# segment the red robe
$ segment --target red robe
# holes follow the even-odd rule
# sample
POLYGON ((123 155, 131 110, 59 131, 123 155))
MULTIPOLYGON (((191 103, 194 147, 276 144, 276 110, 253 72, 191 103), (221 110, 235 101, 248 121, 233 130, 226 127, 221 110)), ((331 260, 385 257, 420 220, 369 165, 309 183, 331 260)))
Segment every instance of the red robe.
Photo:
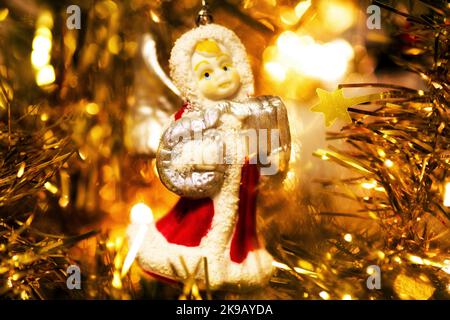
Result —
MULTIPOLYGON (((206 236, 212 224, 214 213, 214 207, 212 198, 195 199, 183 198, 182 196, 170 212, 156 222, 156 227, 166 239, 170 243, 192 247, 198 246, 204 236, 206 236)), ((244 261, 250 251, 259 248, 256 232, 256 207, 257 189, 259 178, 259 169, 256 164, 249 164, 247 161, 242 167, 239 195, 238 218, 232 239, 230 251, 230 258, 232 262, 240 263, 244 261)), ((186 103, 175 115, 175 120, 179 120, 188 105, 186 103)))

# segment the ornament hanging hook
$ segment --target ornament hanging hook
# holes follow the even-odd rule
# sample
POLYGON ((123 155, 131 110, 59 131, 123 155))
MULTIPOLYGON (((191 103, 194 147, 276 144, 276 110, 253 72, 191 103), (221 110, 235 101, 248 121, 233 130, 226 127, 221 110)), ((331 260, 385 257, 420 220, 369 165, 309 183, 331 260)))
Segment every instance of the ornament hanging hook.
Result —
POLYGON ((208 24, 213 22, 213 18, 209 10, 208 2, 206 0, 202 0, 202 6, 200 10, 197 15, 196 22, 197 26, 204 25, 208 24))

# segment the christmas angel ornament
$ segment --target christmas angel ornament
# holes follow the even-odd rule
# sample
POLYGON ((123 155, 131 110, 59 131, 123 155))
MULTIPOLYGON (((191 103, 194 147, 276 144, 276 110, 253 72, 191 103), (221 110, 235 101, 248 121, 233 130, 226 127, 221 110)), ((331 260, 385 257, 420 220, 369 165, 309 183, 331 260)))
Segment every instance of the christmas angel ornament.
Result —
MULTIPOLYGON (((192 29, 177 40, 172 51, 170 60, 171 76, 186 102, 175 115, 162 136, 157 156, 157 167, 161 181, 167 188, 181 196, 174 208, 159 220, 149 225, 145 239, 139 249, 138 258, 141 267, 150 274, 168 279, 182 281, 186 276, 186 267, 201 282, 206 282, 203 262, 206 257, 208 271, 207 278, 211 288, 250 288, 263 286, 268 282, 273 272, 272 257, 264 248, 256 234, 256 200, 260 174, 271 175, 286 171, 290 152, 290 141, 289 126, 285 106, 279 98, 267 96, 253 97, 253 77, 244 46, 234 32, 224 27, 211 23, 192 29)), ((129 235, 131 242, 139 229, 139 224, 130 224, 129 235)))

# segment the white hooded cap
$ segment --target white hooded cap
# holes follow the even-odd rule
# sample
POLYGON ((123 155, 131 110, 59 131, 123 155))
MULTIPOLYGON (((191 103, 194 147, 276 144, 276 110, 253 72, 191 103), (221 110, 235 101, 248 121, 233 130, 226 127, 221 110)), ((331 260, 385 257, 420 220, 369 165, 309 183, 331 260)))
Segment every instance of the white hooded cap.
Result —
POLYGON ((198 108, 203 108, 215 105, 219 102, 212 100, 206 98, 198 91, 196 81, 192 72, 191 59, 198 42, 208 39, 213 40, 228 51, 235 67, 239 73, 241 81, 241 85, 233 100, 238 101, 244 100, 254 93, 254 83, 253 74, 247 58, 247 54, 245 48, 240 40, 234 32, 222 26, 215 24, 206 24, 193 29, 185 33, 176 41, 171 53, 170 62, 170 72, 173 81, 181 93, 183 98, 192 105, 198 108))

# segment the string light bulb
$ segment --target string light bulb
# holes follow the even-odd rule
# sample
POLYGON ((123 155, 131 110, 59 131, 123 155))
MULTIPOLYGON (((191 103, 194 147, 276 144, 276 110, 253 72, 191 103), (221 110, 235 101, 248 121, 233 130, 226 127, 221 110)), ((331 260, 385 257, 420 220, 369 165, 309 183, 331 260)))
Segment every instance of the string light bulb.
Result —
POLYGON ((122 277, 126 275, 135 259, 139 249, 143 242, 145 236, 147 232, 149 224, 151 224, 153 220, 153 216, 152 211, 146 204, 142 203, 136 203, 132 208, 130 213, 130 217, 132 224, 139 224, 138 230, 136 235, 131 243, 130 249, 126 257, 122 268, 121 275, 122 277))

